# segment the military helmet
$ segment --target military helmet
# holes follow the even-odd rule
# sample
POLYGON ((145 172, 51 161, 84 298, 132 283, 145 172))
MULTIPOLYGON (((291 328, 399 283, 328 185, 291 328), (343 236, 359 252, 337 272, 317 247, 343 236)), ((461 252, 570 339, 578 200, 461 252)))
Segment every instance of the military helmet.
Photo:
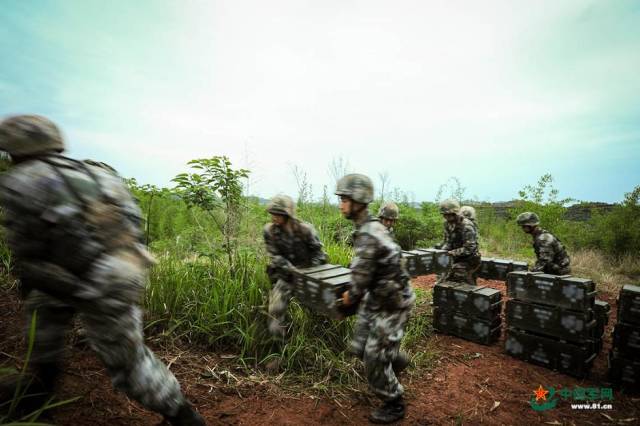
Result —
POLYGON ((440 213, 444 215, 445 214, 456 214, 456 215, 460 213, 460 205, 457 200, 452 199, 448 199, 443 201, 440 203, 440 213))
POLYGON ((370 204, 373 200, 373 184, 370 178, 361 174, 347 174, 340 179, 337 183, 335 194, 341 196, 345 196, 358 203, 365 204, 370 204))
POLYGON ((518 225, 521 226, 527 225, 530 226, 535 226, 539 225, 540 221, 538 216, 536 213, 530 212, 525 212, 518 215, 518 216, 516 220, 518 225))
POLYGON ((382 205, 379 210, 378 215, 379 218, 395 220, 399 219, 399 208, 395 203, 391 202, 387 202, 382 205))
POLYGON ((56 125, 51 121, 43 116, 35 115, 17 115, 6 118, 0 122, 0 150, 8 152, 13 157, 24 157, 53 152, 61 152, 65 150, 62 134, 56 125))
POLYGON ((291 218, 295 218, 295 213, 296 207, 294 202, 290 196, 284 195, 275 195, 269 202, 266 209, 268 213, 272 214, 281 215, 287 216, 291 218))
POLYGON ((465 205, 460 208, 460 214, 470 220, 475 221, 476 219, 476 211, 474 207, 465 205))

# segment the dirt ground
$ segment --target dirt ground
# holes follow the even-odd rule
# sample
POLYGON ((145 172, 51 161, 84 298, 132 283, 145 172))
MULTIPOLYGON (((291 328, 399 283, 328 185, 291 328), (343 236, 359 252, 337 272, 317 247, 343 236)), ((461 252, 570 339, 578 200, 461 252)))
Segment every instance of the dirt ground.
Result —
MULTIPOLYGON (((493 346, 483 346, 447 335, 435 335, 429 345, 439 350, 440 358, 432 370, 412 373, 402 379, 406 390, 407 418, 400 423, 410 425, 439 425, 462 424, 510 425, 547 424, 551 425, 640 424, 640 397, 614 391, 613 410, 573 411, 568 401, 560 401, 557 408, 542 412, 533 411, 528 401, 539 386, 600 388, 609 387, 606 378, 607 367, 606 354, 611 346, 610 333, 615 323, 616 302, 614 296, 600 293, 599 298, 610 302, 612 309, 603 350, 596 360, 590 378, 580 380, 514 359, 503 352, 504 336, 493 346)), ((335 400, 299 394, 280 386, 278 377, 260 375, 249 376, 233 368, 232 355, 209 353, 186 347, 162 348, 150 341, 150 345, 175 373, 187 394, 210 425, 308 425, 312 424, 345 425, 368 424, 367 415, 372 407, 370 399, 357 395, 350 399, 335 400)), ((155 425, 163 423, 161 416, 150 413, 113 390, 104 369, 89 348, 77 344, 69 352, 60 394, 62 399, 80 396, 79 400, 54 411, 48 422, 61 425, 155 425)), ((24 349, 22 307, 15 294, 2 290, 0 297, 0 365, 20 367, 24 349)), ((421 276, 413 280, 414 287, 430 289, 435 281, 435 276, 421 276)), ((479 280, 479 284, 499 289, 506 295, 504 282, 479 280)))

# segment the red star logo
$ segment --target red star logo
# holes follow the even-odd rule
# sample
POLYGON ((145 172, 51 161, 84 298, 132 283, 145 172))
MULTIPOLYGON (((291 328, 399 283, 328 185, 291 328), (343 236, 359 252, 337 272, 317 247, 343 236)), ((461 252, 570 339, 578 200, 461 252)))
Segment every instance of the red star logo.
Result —
POLYGON ((535 396, 536 398, 536 402, 540 400, 546 401, 546 396, 549 392, 550 391, 546 390, 540 385, 538 389, 534 391, 535 396))

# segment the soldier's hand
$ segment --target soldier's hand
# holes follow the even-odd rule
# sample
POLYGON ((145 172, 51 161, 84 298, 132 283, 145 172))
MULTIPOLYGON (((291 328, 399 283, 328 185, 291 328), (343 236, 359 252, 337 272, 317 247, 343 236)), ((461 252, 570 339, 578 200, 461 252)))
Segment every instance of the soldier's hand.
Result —
POLYGON ((342 302, 343 306, 350 306, 352 303, 351 299, 350 301, 349 293, 348 291, 344 291, 342 295, 342 302))
POLYGON ((450 250, 446 252, 448 253, 447 254, 450 256, 455 256, 455 252, 454 250, 450 250))

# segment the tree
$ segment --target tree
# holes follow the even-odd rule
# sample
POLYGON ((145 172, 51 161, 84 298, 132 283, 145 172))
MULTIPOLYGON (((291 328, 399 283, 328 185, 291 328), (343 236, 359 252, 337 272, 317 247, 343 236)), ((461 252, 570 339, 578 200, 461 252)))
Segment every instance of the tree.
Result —
POLYGON ((187 162, 191 168, 200 171, 195 173, 180 173, 172 181, 177 183, 175 188, 183 200, 191 207, 198 206, 211 217, 223 236, 223 249, 227 255, 230 267, 234 271, 234 260, 236 253, 236 241, 242 197, 242 179, 247 178, 250 172, 245 169, 233 170, 231 161, 225 156, 217 156, 207 159, 198 159, 187 162), (222 209, 224 220, 221 224, 213 211, 222 209))

